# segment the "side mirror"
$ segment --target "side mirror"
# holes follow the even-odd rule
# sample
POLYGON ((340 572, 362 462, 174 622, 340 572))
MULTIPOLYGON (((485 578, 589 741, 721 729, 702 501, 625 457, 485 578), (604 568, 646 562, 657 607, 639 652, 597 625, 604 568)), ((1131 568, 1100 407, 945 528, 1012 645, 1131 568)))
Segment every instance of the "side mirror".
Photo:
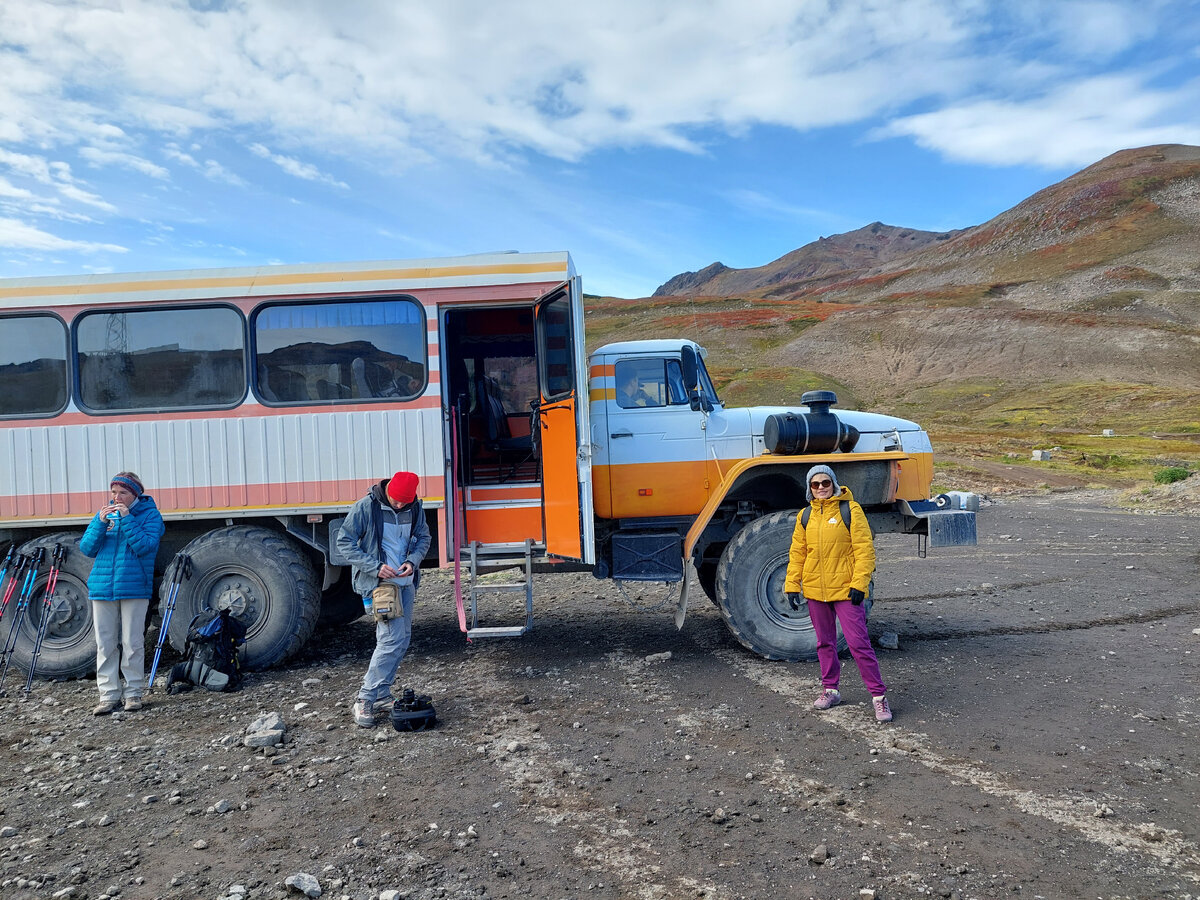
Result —
POLYGON ((694 347, 685 344, 681 352, 681 369, 690 407, 693 411, 700 411, 704 406, 699 388, 698 367, 697 356, 694 347))

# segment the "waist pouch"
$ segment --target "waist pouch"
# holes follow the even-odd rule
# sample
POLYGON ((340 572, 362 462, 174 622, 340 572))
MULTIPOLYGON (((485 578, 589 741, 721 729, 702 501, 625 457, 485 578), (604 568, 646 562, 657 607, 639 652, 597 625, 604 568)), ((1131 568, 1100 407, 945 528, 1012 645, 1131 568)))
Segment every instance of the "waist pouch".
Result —
POLYGON ((372 591, 372 609, 374 620, 378 622, 388 621, 402 615, 402 609, 399 588, 394 583, 384 582, 372 591))

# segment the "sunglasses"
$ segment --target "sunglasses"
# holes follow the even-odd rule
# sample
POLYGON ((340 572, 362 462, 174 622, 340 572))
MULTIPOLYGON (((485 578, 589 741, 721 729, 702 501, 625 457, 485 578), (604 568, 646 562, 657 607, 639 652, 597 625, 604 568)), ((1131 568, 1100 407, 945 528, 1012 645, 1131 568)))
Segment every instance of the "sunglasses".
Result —
POLYGON ((810 486, 814 488, 820 488, 831 487, 833 483, 830 479, 826 479, 824 480, 815 480, 810 483, 810 486))

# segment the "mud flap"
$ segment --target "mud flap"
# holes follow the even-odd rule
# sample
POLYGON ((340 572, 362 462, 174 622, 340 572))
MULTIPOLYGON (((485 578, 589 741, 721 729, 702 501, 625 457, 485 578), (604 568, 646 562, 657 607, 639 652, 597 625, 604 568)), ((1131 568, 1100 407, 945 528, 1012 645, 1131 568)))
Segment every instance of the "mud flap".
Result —
POLYGON ((683 562, 683 576, 678 603, 674 615, 674 623, 677 630, 681 630, 685 621, 688 602, 689 588, 693 574, 693 563, 690 557, 684 557, 683 562))

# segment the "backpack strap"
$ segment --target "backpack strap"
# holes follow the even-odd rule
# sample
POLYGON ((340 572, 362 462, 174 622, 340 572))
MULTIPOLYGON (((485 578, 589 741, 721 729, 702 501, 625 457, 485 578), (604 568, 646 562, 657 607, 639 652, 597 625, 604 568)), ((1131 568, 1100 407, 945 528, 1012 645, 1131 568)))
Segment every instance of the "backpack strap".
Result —
MULTIPOLYGON (((841 500, 839 503, 839 512, 843 523, 849 532, 852 515, 850 505, 848 500, 841 500)), ((811 504, 801 511, 800 518, 801 525, 806 531, 812 509, 811 504)))

